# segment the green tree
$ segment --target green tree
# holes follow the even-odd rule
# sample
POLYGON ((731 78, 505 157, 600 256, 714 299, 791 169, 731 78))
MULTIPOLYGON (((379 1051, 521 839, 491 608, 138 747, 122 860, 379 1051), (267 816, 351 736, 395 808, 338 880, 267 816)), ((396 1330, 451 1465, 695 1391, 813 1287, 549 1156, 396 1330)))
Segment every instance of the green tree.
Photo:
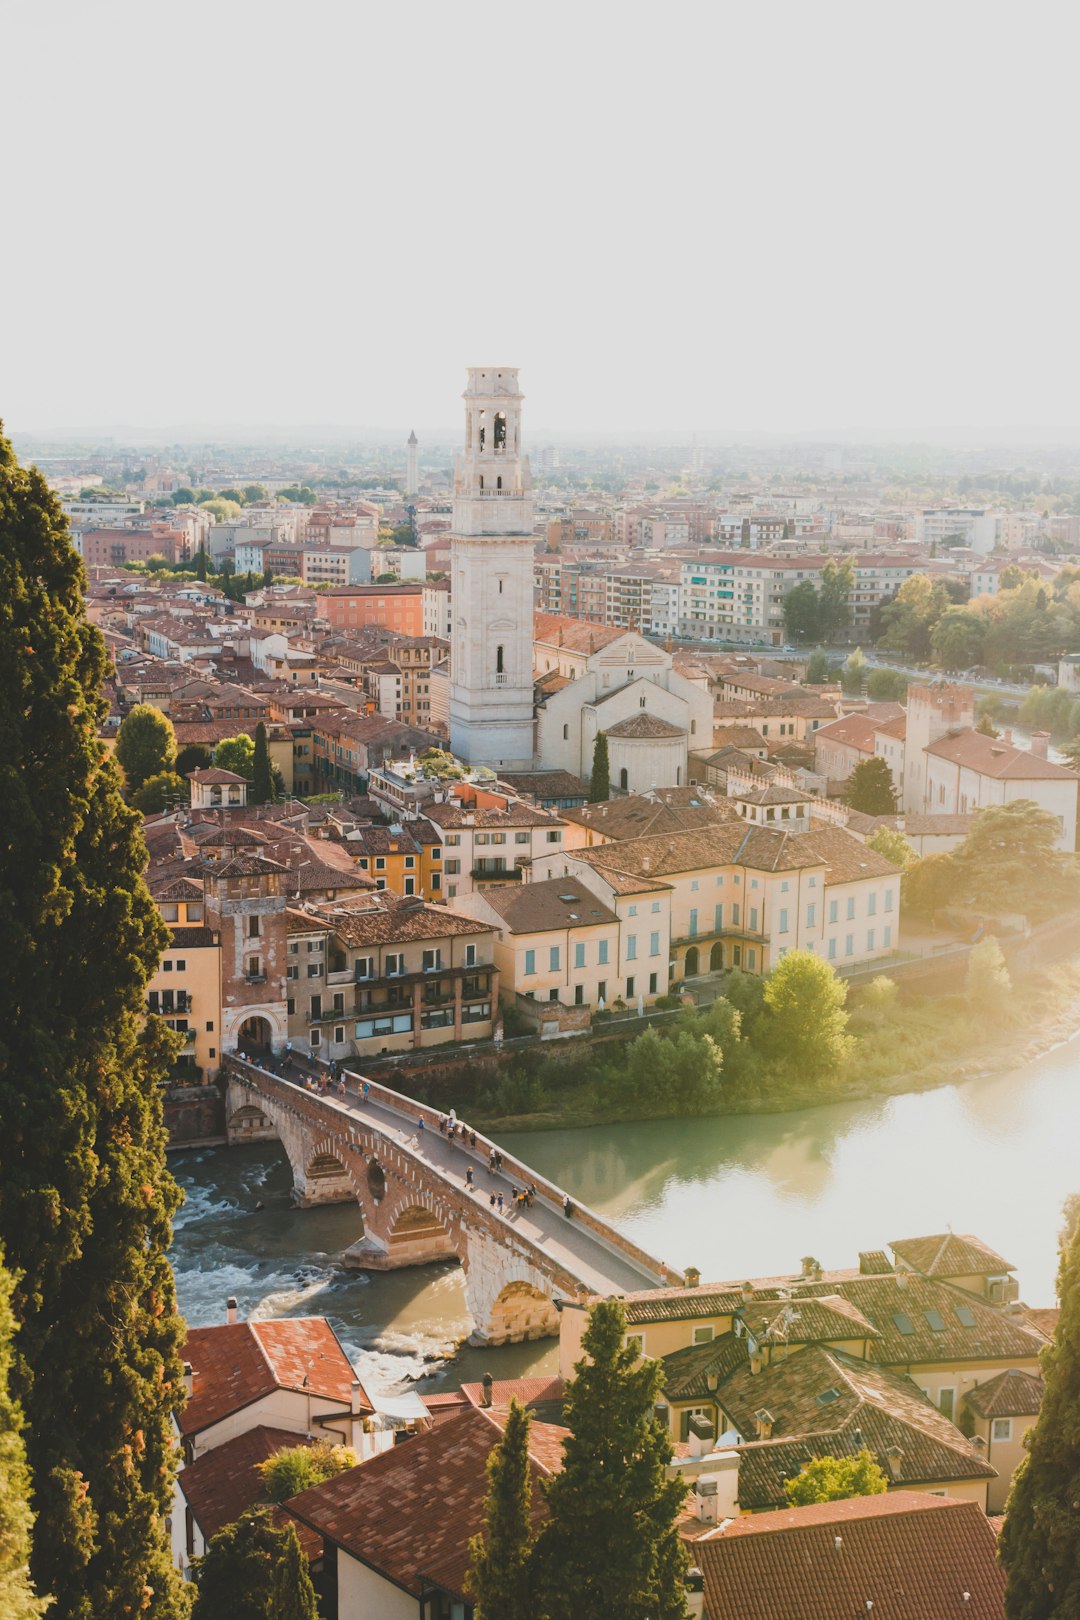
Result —
POLYGON ((804 679, 806 684, 815 685, 822 685, 827 684, 829 677, 829 666, 827 656, 823 649, 817 649, 809 655, 804 679))
POLYGON ((237 502, 211 496, 208 500, 201 500, 199 504, 208 512, 212 514, 217 522, 222 523, 234 522, 241 514, 242 508, 237 502))
POLYGON ((129 797, 132 807, 144 815, 156 815, 171 807, 190 801, 189 783, 177 773, 165 771, 147 778, 136 792, 129 797))
POLYGON ((470 1540, 467 1590, 476 1598, 478 1620, 533 1620, 534 1612, 528 1563, 533 1536, 529 1450, 530 1416, 524 1407, 512 1399, 502 1440, 490 1451, 486 1465, 488 1488, 485 1502, 483 1531, 470 1540))
POLYGON ((286 1447, 255 1466, 262 1478, 265 1495, 270 1502, 279 1503, 307 1489, 356 1466, 359 1461, 354 1451, 345 1445, 322 1442, 317 1444, 286 1447))
POLYGON ((800 1506, 885 1493, 889 1487, 887 1477, 868 1449, 863 1448, 853 1455, 839 1458, 827 1455, 816 1458, 804 1465, 798 1475, 785 1481, 785 1494, 789 1505, 800 1506))
POLYGON ((185 779, 190 771, 209 767, 211 763, 211 751, 199 743, 186 746, 179 751, 176 758, 174 768, 176 773, 185 779))
POLYGON ((855 572, 851 558, 845 558, 839 565, 831 560, 825 563, 821 571, 818 593, 818 614, 821 639, 827 643, 834 642, 851 621, 850 595, 855 585, 855 572))
POLYGON ((624 1345, 626 1322, 622 1303, 612 1298, 593 1306, 582 1342, 583 1358, 577 1362, 566 1392, 565 1421, 572 1432, 564 1445, 564 1467, 544 1485, 549 1518, 539 1533, 530 1562, 537 1613, 547 1620, 658 1620, 683 1620, 686 1614, 684 1581, 687 1559, 678 1534, 677 1519, 687 1489, 684 1482, 666 1477, 673 1450, 667 1429, 654 1414, 662 1392, 662 1367, 658 1361, 640 1361, 635 1347, 624 1345))
POLYGON ((7 441, 0 438, 0 760, 5 835, 0 842, 0 1003, 11 1011, 0 1036, 0 1138, 5 1144, 0 1182, 0 1238, 17 1279, 14 1303, 18 1325, 12 1391, 25 1412, 36 1521, 30 1570, 40 1591, 55 1597, 50 1620, 179 1620, 187 1604, 163 1534, 174 1465, 171 1412, 182 1397, 181 1337, 167 1252, 178 1191, 166 1167, 160 1091, 178 1042, 159 1020, 145 1021, 145 990, 168 936, 144 883, 147 856, 138 817, 122 800, 118 771, 97 739, 107 661, 102 637, 84 617, 84 574, 58 503, 38 471, 20 469, 7 441))
POLYGON ((966 976, 966 990, 969 998, 982 1012, 992 1014, 1002 1009, 1008 1000, 1013 987, 1003 953, 995 936, 987 935, 974 946, 969 959, 966 976))
POLYGON ((243 776, 252 781, 254 773, 255 744, 251 736, 245 733, 240 733, 233 737, 224 739, 216 745, 213 754, 213 763, 216 768, 230 771, 237 775, 243 776))
POLYGON ((139 704, 134 706, 124 718, 117 736, 116 757, 123 770, 125 783, 129 795, 135 793, 149 777, 172 770, 177 754, 175 733, 170 719, 158 709, 148 704, 139 704))
POLYGON ((931 645, 938 663, 947 671, 954 672, 970 668, 982 662, 986 642, 987 622, 979 612, 969 607, 949 607, 936 622, 931 633, 931 645))
POLYGON ((145 566, 147 571, 153 573, 164 571, 169 568, 169 562, 167 557, 162 553, 156 553, 150 555, 146 560, 145 566))
POLYGON ((192 1620, 280 1620, 283 1612, 292 1620, 318 1620, 317 1606, 293 1523, 276 1524, 266 1509, 254 1509, 210 1538, 205 1555, 192 1562, 196 1597, 192 1620), (284 1611, 276 1606, 283 1601, 293 1605, 284 1611))
POLYGON ((879 755, 860 761, 853 769, 844 789, 844 801, 851 808, 871 816, 892 815, 896 809, 896 796, 890 769, 885 759, 879 755))
POLYGON ((764 988, 764 1013, 759 1025, 762 1044, 766 1052, 798 1078, 815 1082, 836 1072, 848 1058, 852 1040, 847 1033, 846 986, 825 960, 811 951, 793 950, 783 957, 769 975, 764 988))
POLYGON ((269 497, 266 487, 260 483, 254 483, 245 486, 243 492, 244 498, 247 503, 259 503, 267 501, 269 497))
POLYGON ((903 871, 907 870, 916 859, 914 848, 903 834, 891 828, 879 827, 867 842, 867 847, 872 849, 903 871))
POLYGON ((980 734, 996 739, 1000 734, 994 724, 990 713, 985 710, 979 714, 974 730, 980 734))
POLYGON ((253 750, 252 765, 252 803, 263 804, 273 801, 276 796, 274 788, 266 727, 260 720, 256 727, 253 750))
POLYGON ((205 546, 200 545, 196 554, 196 576, 200 582, 206 582, 208 575, 208 561, 205 546))
POLYGON ((589 795, 589 803, 599 803, 607 801, 610 797, 610 771, 608 741, 604 731, 598 731, 594 744, 589 795))
POLYGON ((868 699, 877 702, 903 702, 906 697, 909 678, 897 670, 876 668, 869 671, 866 680, 868 699))
POLYGON ((786 636, 790 642, 796 645, 806 645, 821 639, 821 621, 818 595, 811 581, 802 581, 783 597, 782 609, 786 636))
POLYGON ((846 692, 853 693, 861 692, 863 684, 867 677, 867 661, 860 648, 856 647, 844 662, 841 673, 841 680, 843 688, 846 692))
POLYGON ((44 1611, 47 1601, 35 1597, 27 1572, 33 1516, 29 1506, 30 1478, 25 1452, 22 1411, 10 1392, 15 1324, 11 1303, 14 1281, 0 1263, 0 1617, 4 1620, 36 1620, 44 1611))
POLYGON ((1025 1442, 1028 1452, 1015 1473, 999 1544, 999 1556, 1006 1572, 1005 1612, 1009 1620, 1062 1620, 1080 1613, 1080 1515, 1076 1508, 1080 1468, 1080 1226, 1075 1219, 1075 1201, 1070 1199, 1058 1270, 1057 1291, 1061 1312, 1052 1343, 1041 1352, 1040 1360, 1045 1389, 1039 1415, 1025 1442))
POLYGON ((179 488, 172 493, 171 500, 174 505, 194 504, 195 500, 195 492, 193 488, 184 486, 179 488))
POLYGON ((892 601, 883 605, 879 616, 882 628, 878 640, 878 646, 918 659, 928 659, 931 652, 931 636, 934 624, 949 605, 948 593, 941 581, 932 581, 926 574, 917 574, 905 579, 892 601))
POLYGON ((968 835, 952 857, 961 896, 978 909, 992 913, 1011 913, 1020 910, 1033 917, 1059 913, 1080 902, 1080 857, 1056 849, 1060 831, 1057 818, 1030 800, 1015 800, 1003 805, 993 805, 979 811, 968 835))
POLYGON ((914 861, 906 871, 902 887, 902 897, 904 910, 930 919, 939 911, 956 903, 958 896, 958 874, 953 853, 942 852, 928 855, 914 861))

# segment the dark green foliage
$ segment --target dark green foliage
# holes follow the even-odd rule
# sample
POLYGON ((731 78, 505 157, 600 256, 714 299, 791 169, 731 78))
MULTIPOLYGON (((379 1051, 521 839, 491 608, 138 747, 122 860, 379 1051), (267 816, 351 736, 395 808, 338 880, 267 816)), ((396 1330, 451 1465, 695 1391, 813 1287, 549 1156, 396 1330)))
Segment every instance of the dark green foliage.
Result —
POLYGON ((30 1481, 22 1432, 23 1416, 20 1407, 8 1392, 12 1370, 15 1323, 10 1301, 14 1285, 10 1275, 0 1264, 0 1615, 5 1620, 37 1620, 45 1601, 35 1598, 26 1570, 33 1518, 29 1505, 30 1481))
POLYGON ((173 768, 178 775, 185 778, 192 770, 207 768, 211 763, 211 751, 201 744, 192 744, 185 747, 179 751, 173 768))
POLYGON ((276 798, 272 776, 266 727, 260 720, 256 726, 252 766, 252 789, 251 798, 253 803, 260 804, 271 802, 276 798))
POLYGON ((176 772, 163 771, 147 778, 136 792, 129 797, 132 807, 145 815, 158 814, 181 803, 187 803, 190 797, 189 783, 176 772))
POLYGON ((1040 1360, 1045 1390, 1039 1417, 1026 1439, 1027 1455, 1015 1474, 999 1545, 999 1555, 1007 1574, 1005 1609, 1008 1620, 1062 1620, 1080 1613, 1080 1516, 1075 1505, 1080 1498, 1080 1229, 1075 1220, 1075 1200, 1070 1200, 1058 1272, 1057 1291, 1062 1311, 1052 1344, 1043 1350, 1040 1360))
POLYGON ((196 556, 196 574, 198 579, 202 582, 206 581, 208 572, 207 563, 207 554, 204 546, 200 546, 196 556))
POLYGON ((600 731, 595 738, 590 782, 589 803, 599 803, 607 801, 610 796, 610 769, 608 744, 605 732, 600 731))
POLYGON ((806 684, 815 685, 823 685, 827 683, 829 678, 829 666, 827 656, 823 650, 817 649, 811 653, 806 666, 805 679, 806 684))
POLYGON ((192 1620, 291 1620, 319 1620, 307 1566, 292 1522, 278 1527, 265 1510, 254 1510, 212 1536, 204 1556, 194 1563, 194 1579, 197 1593, 192 1620))
POLYGON ((907 695, 908 677, 897 670, 876 668, 869 671, 866 681, 868 699, 877 702, 903 702, 907 695))
POLYGON ((845 786, 844 800, 851 808, 871 816, 892 815, 896 809, 896 796, 889 767, 884 758, 876 756, 861 761, 855 766, 845 786))
POLYGON ((847 1032, 848 1016, 845 1007, 847 988, 826 961, 812 951, 792 950, 780 960, 764 984, 764 1014, 755 1031, 764 1052, 796 1078, 814 1083, 835 1075, 849 1055, 852 1042, 847 1032))
POLYGON ((534 1613, 528 1559, 532 1536, 529 1442, 530 1417, 518 1402, 512 1399, 502 1440, 491 1450, 485 1466, 488 1484, 483 1531, 469 1542, 470 1563, 466 1586, 477 1602, 476 1620, 533 1620, 534 1613))
POLYGON ((820 638, 827 643, 833 642, 851 621, 850 594, 855 584, 854 566, 850 558, 846 558, 838 564, 831 560, 827 561, 822 568, 818 593, 818 621, 820 638))
POLYGON ((1016 800, 1004 805, 989 806, 978 813, 970 833, 951 857, 959 895, 981 911, 999 914, 1021 911, 1032 917, 1059 913, 1080 902, 1080 861, 1075 854, 1061 852, 1055 847, 1059 832, 1057 818, 1029 800, 1016 800))
POLYGON ((799 1506, 886 1493, 889 1480, 868 1449, 862 1448, 853 1455, 837 1458, 830 1455, 820 1456, 805 1464, 798 1475, 785 1481, 785 1495, 790 1505, 799 1506))
POLYGON ((566 1392, 565 1419, 571 1433, 564 1446, 564 1468, 544 1484, 549 1518, 541 1528, 530 1563, 534 1574, 535 1614, 552 1620, 682 1620, 686 1613, 683 1579, 688 1562, 675 1526, 687 1486, 665 1475, 673 1450, 666 1427, 655 1416, 655 1405, 661 1397, 662 1369, 659 1361, 638 1362, 636 1347, 624 1347, 625 1313, 619 1300, 606 1300, 593 1307, 582 1343, 583 1354, 566 1392))
POLYGON ((821 623, 818 595, 812 581, 803 581, 784 596, 782 608, 786 636, 794 645, 805 645, 821 639, 821 623))
POLYGON ((182 1396, 181 1333, 167 1251, 178 1191, 166 1169, 160 1093, 177 1042, 158 1020, 144 1021, 145 987, 168 937, 143 881, 146 858, 138 815, 123 804, 117 770, 96 738, 106 660, 102 638, 84 617, 82 572, 58 504, 39 473, 18 468, 8 443, 0 437, 0 804, 4 821, 0 875, 0 1003, 6 1012, 0 1028, 0 1241, 18 1278, 14 1303, 19 1324, 12 1389, 24 1407, 36 1514, 32 1570, 40 1588, 56 1596, 49 1620, 179 1620, 187 1604, 162 1533, 174 1466, 169 1413, 182 1396))
POLYGON ((278 1503, 357 1465, 358 1459, 351 1447, 324 1442, 311 1445, 300 1444, 284 1448, 256 1466, 262 1478, 265 1495, 270 1502, 278 1503))
POLYGON ((251 781, 253 776, 255 747, 252 737, 246 733, 240 733, 231 738, 224 739, 216 745, 213 755, 214 766, 244 777, 251 781))
POLYGON ((149 777, 172 769, 177 753, 175 734, 170 719, 159 710, 148 704, 138 704, 132 708, 122 722, 117 738, 116 757, 123 770, 128 795, 134 794, 149 777))

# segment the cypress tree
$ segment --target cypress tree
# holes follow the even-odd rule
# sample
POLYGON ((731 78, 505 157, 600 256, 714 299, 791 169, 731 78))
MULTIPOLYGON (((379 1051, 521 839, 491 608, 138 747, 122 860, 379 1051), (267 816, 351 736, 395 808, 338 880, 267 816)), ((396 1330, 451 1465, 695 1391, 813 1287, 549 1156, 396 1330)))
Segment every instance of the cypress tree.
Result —
POLYGON ((624 1346, 625 1313, 618 1299, 594 1305, 582 1343, 584 1354, 566 1391, 565 1414, 571 1433, 564 1446, 564 1468, 544 1485, 549 1518, 540 1531, 530 1563, 544 1620, 658 1620, 682 1620, 686 1615, 684 1580, 687 1561, 675 1524, 687 1487, 665 1473, 674 1452, 667 1429, 654 1414, 661 1393, 662 1368, 658 1361, 639 1362, 635 1348, 624 1346))
POLYGON ((19 469, 9 443, 0 436, 0 813, 5 823, 0 841, 0 1139, 5 1144, 0 1194, 0 1241, 18 1278, 13 1302, 18 1322, 12 1390, 25 1411, 36 1517, 31 1570, 39 1590, 54 1597, 49 1620, 179 1620, 188 1605, 163 1535, 173 1473, 170 1412, 182 1396, 181 1334, 167 1249, 178 1192, 166 1169, 160 1093, 177 1042, 158 1020, 145 1021, 145 987, 168 937, 142 879, 147 858, 138 815, 123 804, 118 771, 97 738, 107 660, 101 636, 86 620, 82 597, 84 577, 59 506, 38 471, 19 469))
POLYGON ((595 740, 590 783, 589 802, 594 803, 604 802, 610 798, 610 772, 608 744, 605 732, 599 731, 595 740))
POLYGON ((28 1504, 30 1481, 22 1433, 23 1421, 21 1410, 9 1393, 15 1324, 11 1301, 14 1284, 10 1274, 0 1266, 0 1615, 5 1620, 39 1620, 46 1602, 35 1597, 27 1573, 32 1515, 28 1504))
POLYGON ((271 1598, 267 1620, 318 1620, 318 1611, 307 1559, 302 1550, 294 1525, 285 1525, 285 1540, 271 1581, 271 1598))
POLYGON ((276 1524, 265 1509, 258 1508, 221 1530, 210 1539, 205 1555, 194 1563, 194 1576, 197 1595, 192 1620, 318 1620, 318 1611, 307 1565, 293 1523, 276 1524))
POLYGON ((1039 1415, 1026 1440, 1027 1453, 1014 1477, 998 1551, 1006 1572, 1005 1612, 1009 1620, 1058 1620, 1080 1614, 1080 1494, 1080 1223, 1075 1198, 1066 1207, 1068 1221, 1059 1264, 1057 1288, 1061 1311, 1053 1342, 1040 1353, 1045 1390, 1039 1415))
POLYGON ((467 1588, 477 1601, 477 1620, 533 1620, 534 1611, 528 1567, 528 1553, 532 1537, 529 1450, 530 1415, 516 1400, 512 1400, 502 1441, 492 1448, 485 1465, 488 1484, 483 1532, 472 1538, 469 1545, 470 1560, 467 1588))
POLYGON ((251 801, 257 805, 272 802, 275 797, 265 723, 259 721, 256 727, 254 742, 252 788, 251 801))
POLYGON ((207 557, 205 546, 200 544, 196 556, 196 577, 201 582, 207 581, 207 557))

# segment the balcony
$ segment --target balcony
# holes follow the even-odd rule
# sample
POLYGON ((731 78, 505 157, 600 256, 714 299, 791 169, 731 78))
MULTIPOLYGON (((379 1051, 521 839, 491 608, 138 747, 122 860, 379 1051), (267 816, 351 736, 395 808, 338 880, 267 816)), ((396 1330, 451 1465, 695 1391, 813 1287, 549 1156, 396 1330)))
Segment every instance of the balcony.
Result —
POLYGON ((474 865, 470 874, 474 880, 489 882, 519 882, 521 878, 521 870, 517 867, 509 868, 505 867, 489 868, 482 866, 474 865))

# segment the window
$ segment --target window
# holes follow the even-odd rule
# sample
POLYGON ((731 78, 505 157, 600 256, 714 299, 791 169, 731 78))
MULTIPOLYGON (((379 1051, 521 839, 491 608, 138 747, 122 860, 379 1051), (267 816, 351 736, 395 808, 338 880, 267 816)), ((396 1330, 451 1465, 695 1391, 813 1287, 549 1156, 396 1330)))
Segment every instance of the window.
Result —
POLYGON ((855 899, 853 896, 847 898, 847 907, 846 914, 847 920, 852 920, 855 916, 855 899))
POLYGON ((465 965, 469 967, 477 965, 477 948, 475 944, 468 944, 465 949, 465 965))
POLYGON ((530 841, 530 835, 528 831, 519 831, 515 833, 514 840, 517 845, 528 845, 530 841))
POLYGON ((320 963, 315 962, 307 964, 307 975, 309 978, 318 977, 321 971, 320 963))
POLYGON ((535 974, 536 969, 535 964, 536 953, 534 949, 529 949, 525 950, 524 971, 526 976, 535 974))
POLYGON ((637 939, 636 935, 628 935, 626 942, 626 960, 631 961, 636 959, 637 949, 637 939))
POLYGON ((560 967, 560 947, 553 946, 549 948, 549 971, 559 971, 560 967))
POLYGON ((779 932, 784 933, 788 932, 788 912, 787 908, 780 908, 779 932))
POLYGON ((260 919, 258 915, 250 915, 247 920, 247 934, 249 938, 258 938, 260 931, 260 919))
POLYGON ((832 961, 836 959, 837 953, 837 943, 835 939, 830 939, 828 942, 827 956, 828 960, 832 961))
POLYGON ((445 870, 448 876, 460 874, 461 864, 459 859, 448 859, 445 863, 445 870))
POLYGON ((830 924, 835 924, 838 920, 838 901, 834 899, 829 902, 829 908, 828 919, 830 924))
POLYGON ((636 917, 638 908, 636 904, 631 904, 628 908, 628 915, 631 917, 636 917))
POLYGON ((875 930, 871 929, 867 931, 867 950, 870 951, 874 950, 875 946, 875 930))
POLYGON ((845 954, 849 956, 854 955, 854 935, 848 934, 845 938, 845 954))
POLYGON ((715 1330, 712 1325, 706 1325, 693 1328, 692 1344, 697 1345, 705 1344, 711 1342, 714 1338, 715 1330))
POLYGON ((893 1314, 893 1321, 899 1333, 905 1336, 912 1336, 915 1332, 915 1327, 910 1317, 905 1312, 897 1312, 893 1314))
POLYGON ((991 1424, 991 1440, 997 1442, 1009 1442, 1012 1438, 1012 1423, 1010 1418, 994 1418, 991 1424))
POLYGON ((607 965, 609 960, 609 941, 606 939, 601 939, 598 944, 598 965, 607 965))
POLYGON ((631 976, 626 979, 626 996, 629 998, 633 997, 635 993, 635 978, 631 976))
POLYGON ((883 947, 887 949, 891 947, 891 927, 886 926, 883 931, 883 947))
POLYGON ((652 901, 650 910, 654 914, 659 914, 661 910, 661 903, 658 901, 652 901))
POLYGON ((807 904, 807 927, 811 928, 815 926, 816 916, 816 905, 812 903, 807 904))
POLYGON ((441 960, 441 950, 437 948, 423 950, 423 970, 427 972, 440 970, 442 965, 441 960))
POLYGON ((175 965, 177 972, 184 972, 186 969, 186 959, 177 959, 175 965))
POLYGON ((928 1309, 923 1313, 929 1326, 934 1332, 943 1332, 947 1329, 944 1319, 939 1311, 932 1309, 928 1309))
POLYGON ((659 932, 650 932, 650 946, 649 953, 652 958, 660 955, 660 936, 659 932))
POLYGON ((938 1406, 943 1415, 949 1419, 953 1419, 955 1407, 955 1387, 940 1387, 939 1391, 938 1406))
POLYGON ((585 966, 585 944, 577 941, 574 946, 574 968, 582 968, 585 966))
POLYGON ((403 953, 388 953, 385 958, 385 971, 388 976, 402 975, 405 970, 404 957, 403 953))
POLYGON ((173 963, 171 959, 165 959, 162 964, 163 971, 172 971, 173 967, 173 963))
POLYGON ((689 913, 689 933, 691 937, 695 937, 698 932, 698 909, 692 908, 689 913))
POLYGON ((884 903, 884 909, 887 914, 893 912, 894 898, 894 894, 892 889, 885 890, 884 903))

